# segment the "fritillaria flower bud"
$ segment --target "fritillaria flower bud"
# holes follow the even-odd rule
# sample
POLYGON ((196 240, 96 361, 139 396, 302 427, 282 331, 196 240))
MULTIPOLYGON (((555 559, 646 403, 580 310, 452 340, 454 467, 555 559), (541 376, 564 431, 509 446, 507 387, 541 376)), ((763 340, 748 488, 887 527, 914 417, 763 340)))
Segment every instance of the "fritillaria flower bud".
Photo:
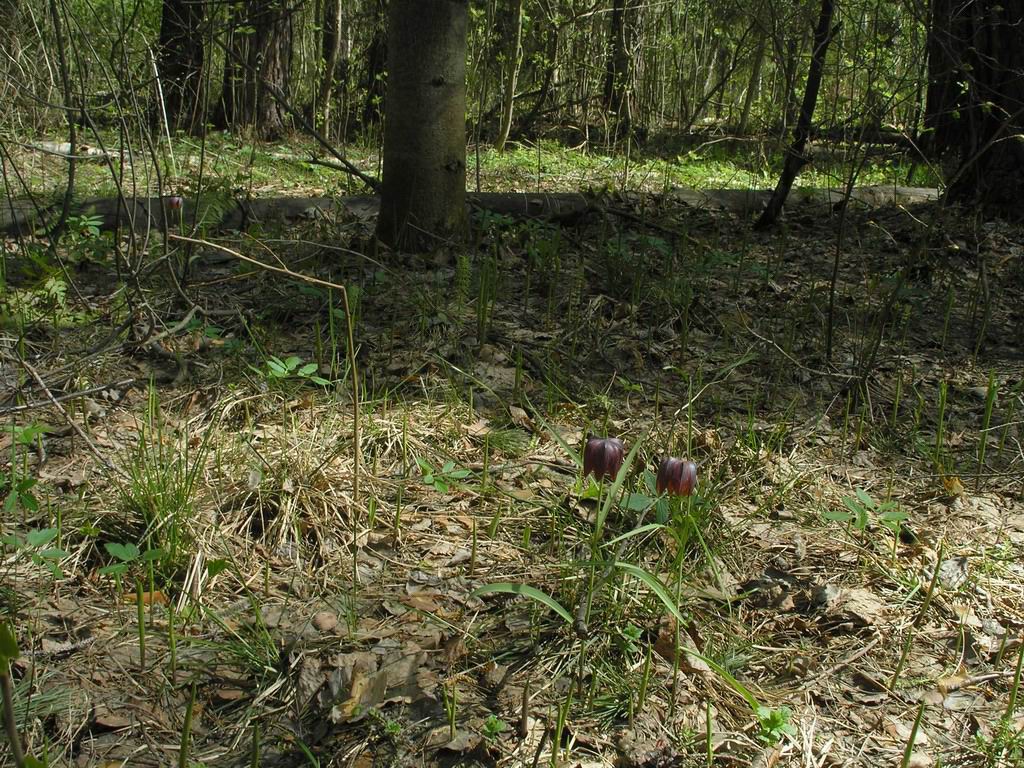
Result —
POLYGON ((661 461, 656 478, 656 489, 659 494, 667 492, 672 495, 687 496, 691 495, 697 483, 697 466, 695 462, 672 457, 667 457, 661 461))
POLYGON ((599 438, 595 436, 588 436, 584 451, 583 463, 584 477, 592 473, 599 480, 606 477, 614 479, 622 466, 624 459, 624 444, 619 438, 599 438))
POLYGON ((167 198, 167 205, 170 210, 180 210, 183 205, 183 198, 180 196, 171 196, 167 198))

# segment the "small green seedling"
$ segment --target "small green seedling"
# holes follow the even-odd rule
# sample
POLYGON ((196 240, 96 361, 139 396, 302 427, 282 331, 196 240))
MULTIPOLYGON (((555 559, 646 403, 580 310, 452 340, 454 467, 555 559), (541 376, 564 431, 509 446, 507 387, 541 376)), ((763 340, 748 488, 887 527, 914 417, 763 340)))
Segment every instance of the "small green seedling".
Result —
POLYGON ((59 536, 59 529, 54 527, 43 529, 35 529, 28 532, 23 538, 16 534, 10 534, 0 537, 0 543, 20 554, 26 555, 36 565, 46 569, 50 572, 54 579, 62 578, 62 572, 59 566, 60 561, 69 556, 66 551, 58 547, 48 546, 59 536))
POLYGON ((908 516, 906 512, 899 510, 897 503, 893 501, 878 502, 862 489, 857 489, 855 496, 844 497, 843 502, 846 509, 836 510, 830 510, 823 513, 823 517, 828 520, 846 523, 863 534, 871 521, 872 516, 881 525, 889 529, 895 536, 899 533, 902 522, 906 520, 908 516))
POLYGON ((330 381, 317 374, 318 366, 316 362, 303 363, 302 359, 296 356, 290 356, 284 359, 271 355, 266 361, 266 366, 265 370, 253 368, 259 374, 271 380, 280 381, 291 379, 302 379, 323 386, 330 386, 330 381))
POLYGON ((758 706, 755 712, 759 722, 759 730, 758 739, 767 744, 777 744, 785 735, 794 736, 797 732, 795 727, 790 721, 793 712, 785 706, 775 709, 762 706, 758 706))
POLYGON ((507 728, 507 724, 501 719, 494 714, 490 714, 485 721, 483 727, 483 735, 486 740, 493 741, 497 739, 507 728))
POLYGON ((436 469, 424 459, 417 457, 416 461, 422 473, 423 484, 432 486, 440 493, 447 493, 452 486, 461 487, 461 481, 471 476, 472 472, 467 469, 456 469, 454 461, 447 461, 441 467, 436 469))

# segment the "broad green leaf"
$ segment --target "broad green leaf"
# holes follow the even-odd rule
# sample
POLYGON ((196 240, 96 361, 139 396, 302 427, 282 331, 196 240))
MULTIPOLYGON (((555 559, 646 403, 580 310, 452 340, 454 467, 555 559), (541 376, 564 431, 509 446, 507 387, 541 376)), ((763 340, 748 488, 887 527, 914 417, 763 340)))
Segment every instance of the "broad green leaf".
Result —
POLYGON ((69 556, 69 553, 62 549, 58 548, 47 548, 40 550, 38 554, 41 558, 53 560, 60 560, 69 556))
POLYGON ((570 613, 557 601, 545 593, 531 586, 518 583, 497 583, 480 586, 470 594, 476 596, 492 593, 508 593, 528 597, 552 609, 568 623, 572 623, 573 619, 570 613))
POLYGON ((58 528, 48 528, 46 529, 38 529, 30 531, 26 536, 26 541, 29 546, 36 547, 42 547, 54 540, 58 534, 58 528))
POLYGON ((112 556, 124 562, 130 562, 138 558, 140 554, 140 550, 135 544, 128 542, 124 543, 110 542, 106 542, 104 546, 108 553, 112 556))
POLYGON ((633 493, 627 493, 624 502, 626 508, 631 511, 640 512, 646 511, 656 503, 656 498, 645 494, 633 493))
POLYGON ((856 489, 856 494, 858 498, 864 506, 868 508, 872 508, 876 505, 872 498, 867 492, 860 488, 856 489))
POLYGON ((127 564, 122 562, 105 566, 98 569, 98 573, 102 575, 123 575, 127 570, 127 564))
POLYGON ((151 548, 143 552, 141 558, 142 562, 147 562, 156 561, 162 558, 166 555, 166 551, 162 548, 151 548))
POLYGON ((207 563, 207 571, 210 578, 213 578, 228 568, 230 563, 225 559, 216 559, 207 563))
POLYGON ((295 369, 302 362, 300 357, 294 356, 289 356, 284 362, 285 366, 289 372, 295 369))

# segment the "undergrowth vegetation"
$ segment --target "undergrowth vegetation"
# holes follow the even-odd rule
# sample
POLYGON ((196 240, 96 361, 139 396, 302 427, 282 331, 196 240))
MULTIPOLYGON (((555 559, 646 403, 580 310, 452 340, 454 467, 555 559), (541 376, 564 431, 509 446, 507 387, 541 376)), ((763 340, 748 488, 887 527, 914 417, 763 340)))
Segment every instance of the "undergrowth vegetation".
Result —
MULTIPOLYGON (((754 235, 744 213, 703 210, 668 195, 674 186, 759 187, 777 170, 774 155, 605 158, 543 146, 480 154, 481 189, 607 188, 602 212, 567 225, 477 213, 470 243, 423 256, 379 252, 368 243, 366 215, 354 208, 228 234, 181 217, 170 225, 193 240, 111 233, 83 214, 58 240, 35 235, 7 241, 0 290, 3 417, 0 679, 17 736, 46 765, 143 763, 142 751, 161 745, 149 764, 207 765, 536 764, 702 765, 757 760, 790 765, 1010 765, 1020 761, 1021 574, 1024 380, 1019 336, 1022 233, 1004 223, 972 221, 928 204, 845 211, 796 207, 778 231, 754 235), (121 269, 137 274, 139 291, 119 288, 121 269)), ((295 144, 286 159, 211 136, 216 177, 209 200, 227 206, 234 194, 346 189, 338 174, 307 165, 295 144)), ((909 170, 882 160, 858 183, 903 184, 909 170)), ((805 178, 810 185, 842 186, 842 169, 805 178)), ((191 161, 183 144, 174 154, 181 170, 191 161)))

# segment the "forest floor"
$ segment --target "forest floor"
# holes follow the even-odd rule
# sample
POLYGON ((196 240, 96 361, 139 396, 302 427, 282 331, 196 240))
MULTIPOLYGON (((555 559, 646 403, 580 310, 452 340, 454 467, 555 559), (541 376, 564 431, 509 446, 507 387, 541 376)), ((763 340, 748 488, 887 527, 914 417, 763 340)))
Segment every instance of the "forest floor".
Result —
POLYGON ((478 215, 469 244, 418 257, 366 249, 373 221, 342 210, 275 230, 212 236, 192 250, 186 303, 169 278, 184 251, 154 237, 126 258, 151 262, 129 292, 120 284, 110 237, 82 225, 50 253, 41 241, 7 242, 0 320, 0 390, 19 393, 0 403, 0 493, 5 495, 0 605, 15 624, 22 656, 14 662, 17 725, 32 752, 52 765, 485 766, 1007 766, 1024 764, 1024 696, 1018 696, 1024 612, 1024 229, 929 203, 825 213, 794 210, 775 232, 754 233, 750 217, 691 206, 659 191, 609 192, 605 211, 564 227, 478 215), (577 455, 587 432, 620 437, 635 454, 621 486, 583 478, 577 455), (701 464, 696 495, 659 500, 651 490, 657 455, 690 456, 701 464))

